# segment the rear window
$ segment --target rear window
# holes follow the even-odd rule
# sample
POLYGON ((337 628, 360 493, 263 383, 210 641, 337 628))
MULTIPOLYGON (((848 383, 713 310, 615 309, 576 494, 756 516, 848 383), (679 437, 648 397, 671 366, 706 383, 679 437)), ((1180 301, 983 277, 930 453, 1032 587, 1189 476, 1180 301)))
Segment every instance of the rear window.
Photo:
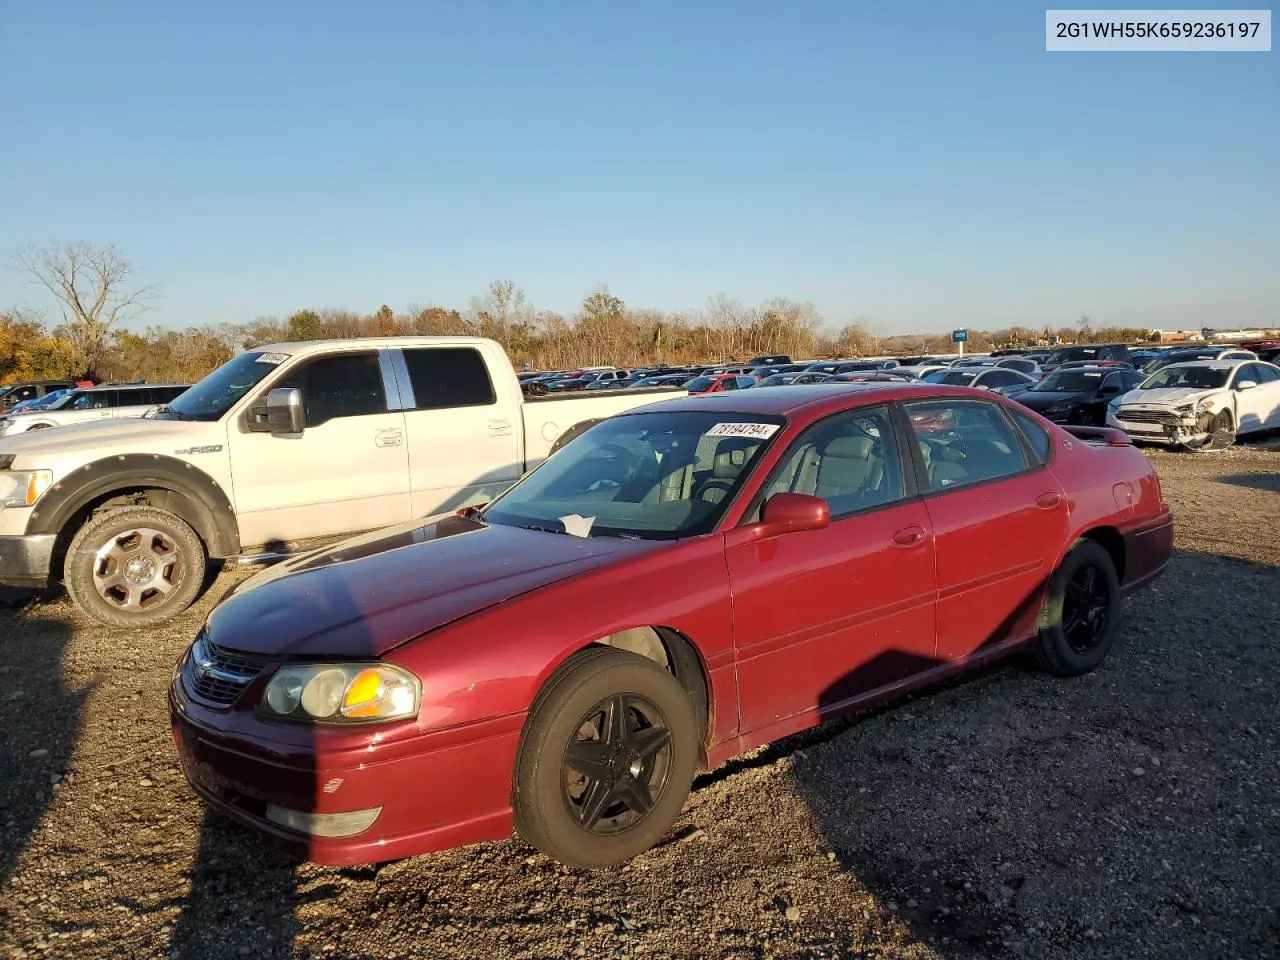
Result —
POLYGON ((484 359, 476 349, 465 348, 438 348, 406 349, 402 351, 408 371, 414 396, 414 409, 423 410, 490 405, 496 403, 496 395, 484 359))
POLYGON ((1039 464, 1047 462, 1051 445, 1051 439, 1047 430, 1036 420, 1026 412, 1018 409, 1007 408, 1007 412, 1012 416, 1020 431, 1026 439, 1039 464))

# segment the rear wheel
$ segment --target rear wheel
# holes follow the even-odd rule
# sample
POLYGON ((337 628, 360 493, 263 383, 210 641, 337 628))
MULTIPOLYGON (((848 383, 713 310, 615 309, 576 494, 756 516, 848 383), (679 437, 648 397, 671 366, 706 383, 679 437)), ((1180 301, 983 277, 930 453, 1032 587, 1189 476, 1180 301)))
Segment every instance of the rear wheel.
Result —
POLYGON ((106 510, 91 517, 77 532, 68 548, 63 575, 70 598, 89 616, 102 623, 121 627, 157 623, 174 617, 190 606, 198 594, 206 572, 206 553, 198 535, 187 523, 169 512, 146 506, 130 506, 106 510))
POLYGON ((1098 543, 1086 539, 1078 542, 1068 553, 1050 581, 1049 594, 1041 619, 1037 652, 1041 663, 1052 672, 1061 676, 1075 676, 1091 671, 1101 664, 1112 646, 1118 626, 1120 592, 1117 571, 1109 553, 1098 543))
POLYGON ((694 709, 676 679, 654 662, 633 653, 606 648, 591 648, 576 655, 555 675, 534 704, 517 759, 513 797, 516 830, 524 840, 568 866, 592 869, 615 865, 644 852, 660 840, 677 818, 689 791, 697 759, 698 737, 694 709))

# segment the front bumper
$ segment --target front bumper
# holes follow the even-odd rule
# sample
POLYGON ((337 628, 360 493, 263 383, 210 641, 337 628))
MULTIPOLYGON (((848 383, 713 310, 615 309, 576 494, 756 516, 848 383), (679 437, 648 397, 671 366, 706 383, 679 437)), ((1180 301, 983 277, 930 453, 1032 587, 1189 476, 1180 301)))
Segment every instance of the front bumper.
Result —
POLYGON ((1158 420, 1146 419, 1138 420, 1127 418, 1123 412, 1108 411, 1106 418, 1107 426, 1122 430, 1136 441, 1166 446, 1177 446, 1187 444, 1197 444, 1207 440, 1210 435, 1207 425, 1213 418, 1193 415, 1162 417, 1158 420))
POLYGON ((49 585, 53 551, 56 538, 55 534, 37 535, 0 536, 0 585, 41 589, 49 585))
POLYGON ((371 864, 510 836, 513 824, 510 800, 512 777, 523 715, 476 723, 466 730, 453 729, 424 734, 395 744, 381 744, 371 728, 361 742, 347 736, 339 747, 329 748, 321 731, 315 731, 309 744, 297 742, 298 725, 290 725, 293 743, 266 740, 277 724, 232 716, 237 712, 206 708, 189 699, 178 676, 169 690, 172 731, 183 771, 195 791, 216 811, 273 839, 308 861, 329 865, 371 864), (355 835, 336 837, 308 835, 266 818, 269 805, 320 817, 382 808, 371 825, 355 835), (256 727, 255 736, 245 736, 245 726, 256 727), (239 726, 235 734, 220 728, 239 726))

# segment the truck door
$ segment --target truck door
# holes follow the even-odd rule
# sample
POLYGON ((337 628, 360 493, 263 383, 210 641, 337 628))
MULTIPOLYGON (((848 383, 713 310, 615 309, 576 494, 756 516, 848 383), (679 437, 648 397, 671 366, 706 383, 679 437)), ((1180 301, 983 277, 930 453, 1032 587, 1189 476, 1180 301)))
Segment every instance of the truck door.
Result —
POLYGON ((389 525, 409 519, 410 494, 404 414, 391 370, 377 350, 357 350, 308 358, 263 381, 257 394, 261 403, 272 388, 295 387, 302 392, 306 426, 300 434, 249 432, 242 419, 230 424, 229 437, 234 490, 242 543, 246 546, 335 535, 389 525))
POLYGON ((421 517, 487 501, 512 484, 522 472, 521 410, 505 396, 500 400, 483 355, 475 347, 461 346, 411 347, 391 352, 404 403, 407 432, 412 517, 421 517))

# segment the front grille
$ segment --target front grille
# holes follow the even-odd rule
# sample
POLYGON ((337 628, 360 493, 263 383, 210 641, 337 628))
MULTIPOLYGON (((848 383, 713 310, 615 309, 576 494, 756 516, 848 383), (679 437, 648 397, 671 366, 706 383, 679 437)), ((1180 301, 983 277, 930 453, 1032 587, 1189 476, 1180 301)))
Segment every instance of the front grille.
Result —
POLYGON ((1180 423, 1183 419, 1183 415, 1170 411, 1143 410, 1121 407, 1117 415, 1117 419, 1137 423, 1151 423, 1173 425, 1180 423))
POLYGON ((186 661, 185 680, 189 692, 196 698, 212 705, 224 706, 231 704, 258 675, 270 660, 266 657, 229 649, 213 644, 202 632, 190 650, 186 661))

